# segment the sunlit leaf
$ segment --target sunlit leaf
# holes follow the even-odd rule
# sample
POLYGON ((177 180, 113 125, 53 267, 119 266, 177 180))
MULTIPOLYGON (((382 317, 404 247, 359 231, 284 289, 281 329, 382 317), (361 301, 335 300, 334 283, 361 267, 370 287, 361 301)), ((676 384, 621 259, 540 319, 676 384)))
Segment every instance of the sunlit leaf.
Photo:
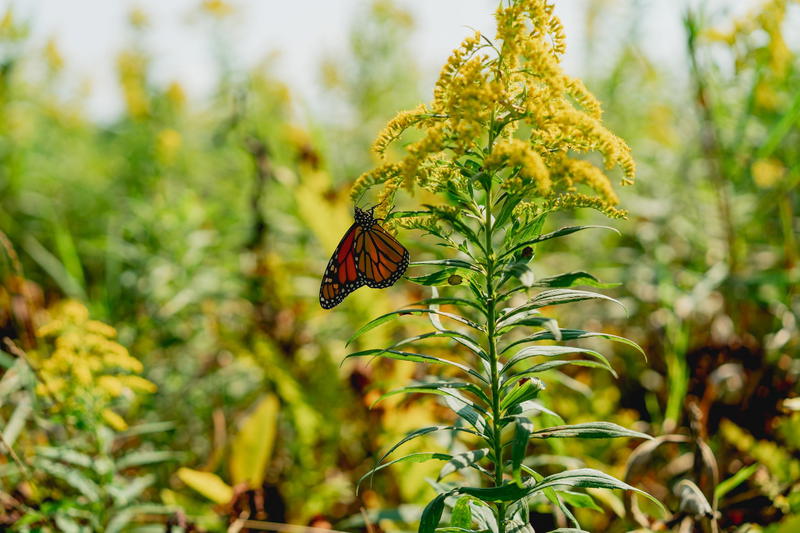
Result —
POLYGON ((213 473, 195 470, 185 467, 181 467, 176 473, 177 477, 185 484, 203 496, 216 503, 221 505, 230 502, 234 494, 233 488, 223 481, 220 477, 213 473))
POLYGON ((271 457, 276 433, 280 404, 278 398, 273 394, 267 394, 244 421, 233 440, 232 445, 229 466, 232 480, 234 484, 246 483, 250 488, 260 488, 263 482, 267 466, 271 457))

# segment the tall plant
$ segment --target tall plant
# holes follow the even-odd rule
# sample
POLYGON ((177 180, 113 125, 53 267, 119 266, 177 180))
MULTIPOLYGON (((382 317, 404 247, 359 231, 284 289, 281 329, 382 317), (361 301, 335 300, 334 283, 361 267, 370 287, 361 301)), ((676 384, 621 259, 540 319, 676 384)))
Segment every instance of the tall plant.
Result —
POLYGON ((384 323, 403 317, 426 315, 434 330, 401 340, 385 348, 361 350, 347 357, 371 356, 423 363, 443 370, 386 394, 437 394, 456 417, 453 424, 416 429, 390 448, 365 478, 395 463, 434 460, 445 461, 435 486, 438 493, 421 514, 420 532, 435 531, 447 507, 452 507, 448 531, 487 530, 499 532, 530 530, 527 507, 531 498, 542 494, 569 519, 573 532, 581 527, 565 502, 575 503, 580 495, 565 489, 591 487, 640 491, 598 470, 583 468, 543 476, 526 461, 530 444, 538 439, 635 437, 651 437, 605 421, 570 425, 537 399, 545 387, 538 375, 571 365, 614 371, 606 356, 593 349, 563 343, 597 336, 642 350, 631 341, 615 335, 560 327, 556 319, 542 314, 545 307, 597 299, 615 301, 608 296, 572 287, 600 285, 587 272, 571 272, 536 280, 531 267, 539 243, 598 226, 573 226, 542 233, 548 213, 568 207, 592 207, 612 217, 624 216, 606 172, 619 166, 625 183, 633 182, 635 168, 628 146, 602 125, 600 105, 579 80, 563 74, 559 62, 565 48, 562 25, 547 0, 512 0, 501 4, 496 13, 497 33, 494 41, 476 33, 452 53, 436 84, 432 103, 394 117, 373 146, 378 155, 411 128, 422 132, 400 160, 386 162, 360 177, 352 192, 355 199, 372 186, 381 185, 379 209, 390 227, 423 230, 453 255, 448 258, 411 263, 438 269, 410 280, 433 287, 432 297, 369 322, 354 334, 352 341, 384 323), (463 453, 418 452, 383 462, 404 443, 435 432, 452 432, 468 447, 463 453), (398 191, 420 188, 432 200, 417 210, 390 212, 398 191), (442 482, 450 473, 476 471, 481 483, 442 482), (430 348, 445 339, 447 355, 430 355, 430 348), (591 161, 592 153, 601 155, 605 170, 591 161), (440 296, 436 286, 446 286, 455 293, 440 296), (464 357, 456 356, 456 345, 467 351, 464 357))

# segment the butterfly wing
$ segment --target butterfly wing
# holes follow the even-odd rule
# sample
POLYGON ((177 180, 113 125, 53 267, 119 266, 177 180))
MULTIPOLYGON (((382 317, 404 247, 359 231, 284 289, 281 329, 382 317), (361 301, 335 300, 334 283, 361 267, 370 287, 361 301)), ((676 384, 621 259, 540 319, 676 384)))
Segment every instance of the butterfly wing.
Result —
POLYGON ((355 237, 354 244, 356 264, 365 284, 372 288, 384 288, 392 285, 402 276, 409 264, 409 254, 406 248, 384 229, 377 224, 373 224, 370 229, 363 231, 355 237))
POLYGON ((350 293, 365 283, 356 266, 355 243, 365 231, 357 224, 353 224, 348 230, 338 245, 329 262, 322 279, 320 290, 319 301, 322 308, 327 309, 335 307, 350 293))

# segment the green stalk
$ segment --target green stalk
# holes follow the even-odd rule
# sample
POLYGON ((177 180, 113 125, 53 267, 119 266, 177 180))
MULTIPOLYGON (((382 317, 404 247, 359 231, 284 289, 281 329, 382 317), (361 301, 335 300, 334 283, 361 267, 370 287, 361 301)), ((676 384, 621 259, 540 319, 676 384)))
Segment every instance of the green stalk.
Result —
MULTIPOLYGON (((496 300, 494 282, 494 274, 495 260, 492 243, 493 229, 491 216, 492 210, 492 183, 491 178, 487 183, 484 227, 486 258, 486 279, 487 335, 488 353, 490 360, 490 380, 491 386, 492 434, 495 463, 494 468, 495 478, 494 483, 496 487, 503 484, 503 450, 500 433, 500 405, 498 359, 495 328, 496 320, 496 300)), ((505 509, 505 503, 498 503, 496 513, 499 533, 504 533, 505 509)))

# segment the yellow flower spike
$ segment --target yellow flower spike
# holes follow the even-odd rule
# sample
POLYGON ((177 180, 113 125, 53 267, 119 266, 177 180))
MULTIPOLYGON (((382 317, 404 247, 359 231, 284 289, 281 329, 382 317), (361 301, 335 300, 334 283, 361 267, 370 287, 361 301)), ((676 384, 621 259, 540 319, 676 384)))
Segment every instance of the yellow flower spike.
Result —
POLYGON ((387 123, 386 127, 378 134, 377 138, 372 147, 373 152, 383 157, 388 146, 390 144, 402 135, 402 133, 415 124, 425 119, 427 112, 426 105, 422 104, 415 109, 408 111, 403 111, 399 113, 387 123))
POLYGON ((136 392, 152 393, 156 392, 158 388, 156 384, 142 377, 134 375, 123 375, 116 378, 123 385, 136 392))

